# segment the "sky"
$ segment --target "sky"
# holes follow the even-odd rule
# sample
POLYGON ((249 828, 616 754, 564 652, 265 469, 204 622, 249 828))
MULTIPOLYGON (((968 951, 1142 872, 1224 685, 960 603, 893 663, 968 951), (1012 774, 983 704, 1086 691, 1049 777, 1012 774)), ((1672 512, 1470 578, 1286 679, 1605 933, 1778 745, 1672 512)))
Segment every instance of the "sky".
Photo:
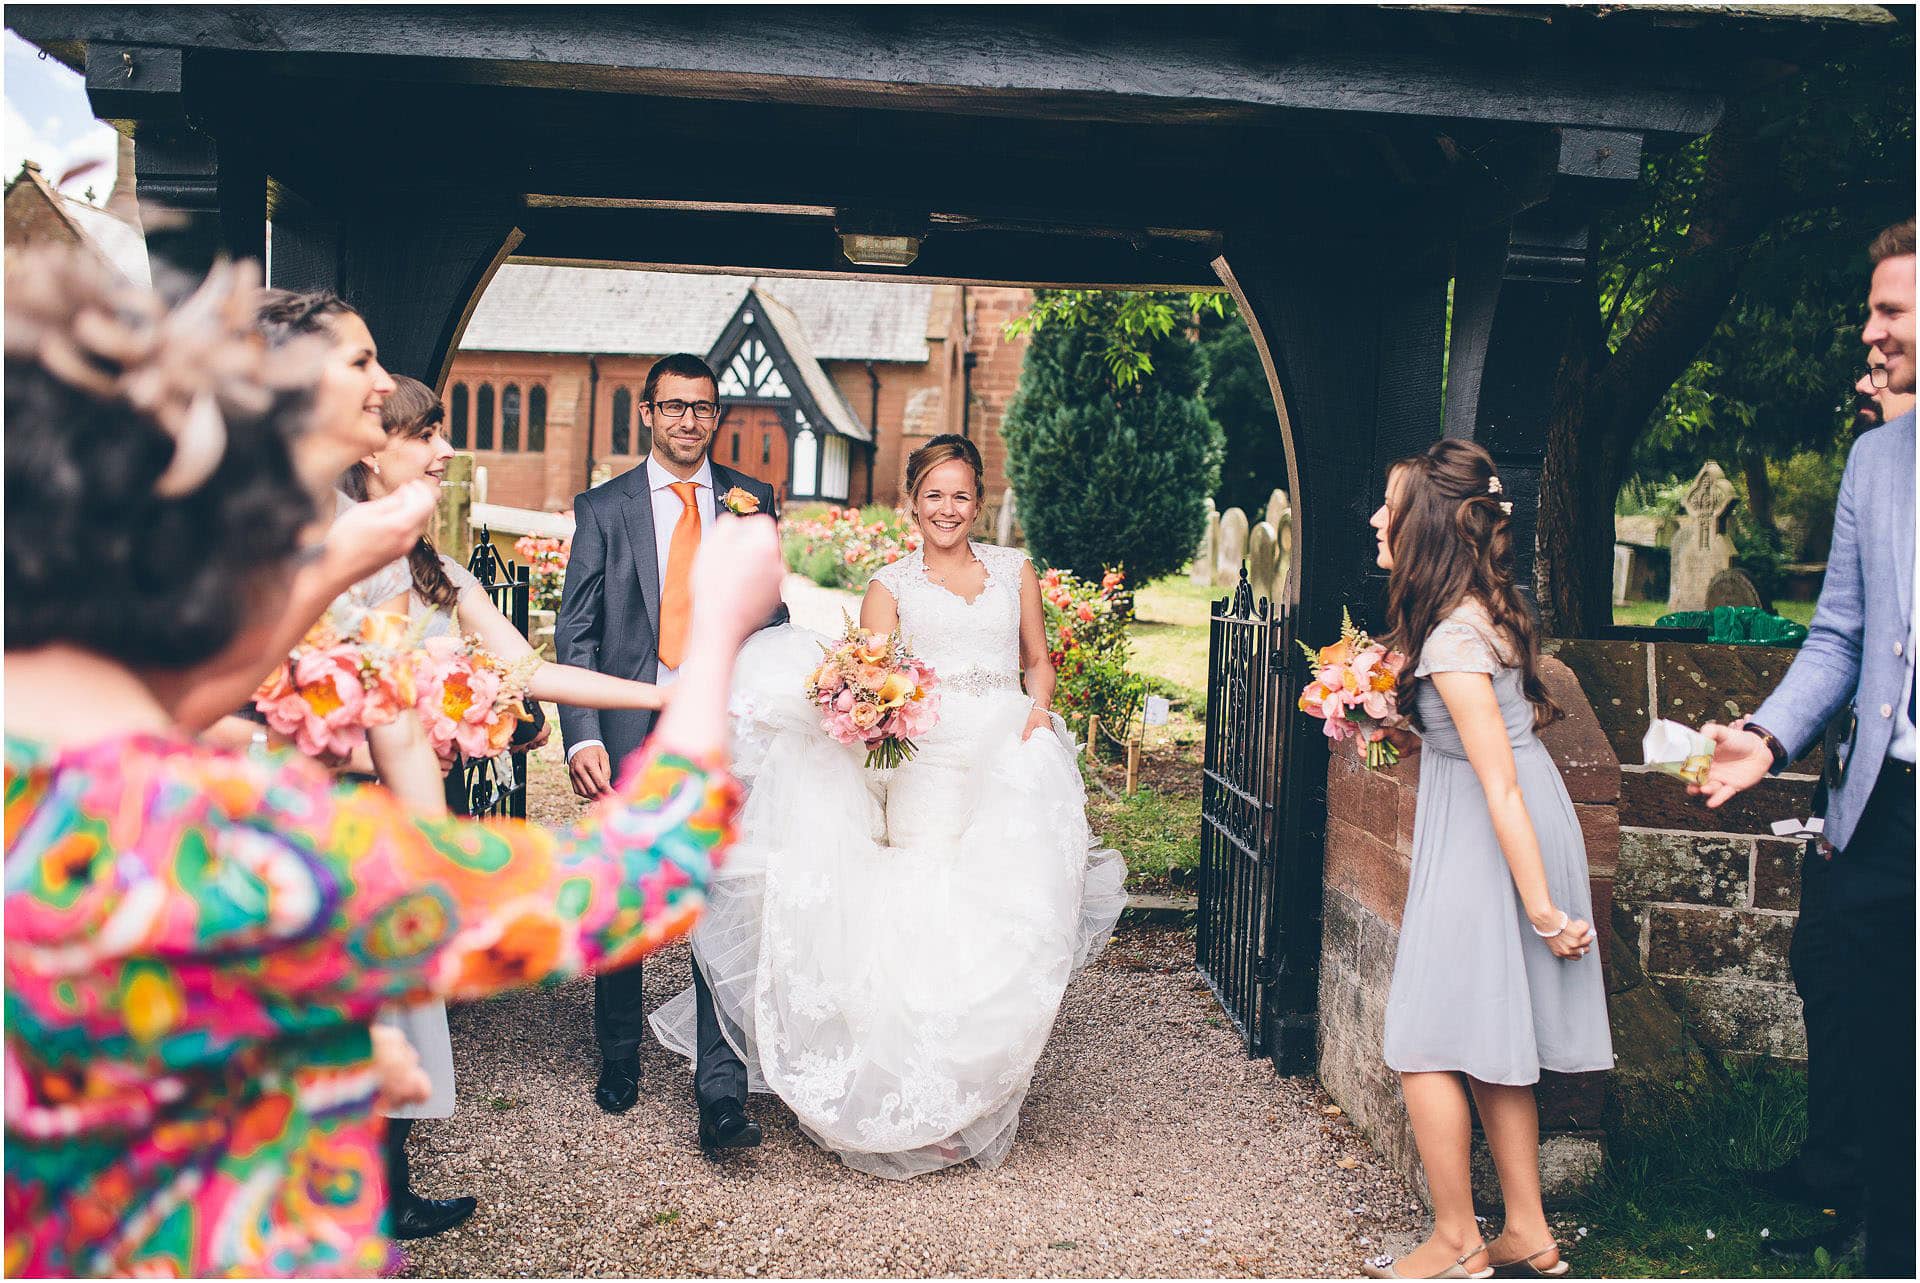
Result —
POLYGON ((79 197, 91 185, 98 203, 104 203, 115 177, 115 131, 92 117, 81 76, 55 60, 41 57, 37 49, 9 30, 4 35, 4 115, 0 135, 0 166, 9 182, 28 158, 38 162, 49 181, 57 182, 61 176, 90 161, 99 162, 98 167, 77 175, 61 187, 67 193, 79 197))

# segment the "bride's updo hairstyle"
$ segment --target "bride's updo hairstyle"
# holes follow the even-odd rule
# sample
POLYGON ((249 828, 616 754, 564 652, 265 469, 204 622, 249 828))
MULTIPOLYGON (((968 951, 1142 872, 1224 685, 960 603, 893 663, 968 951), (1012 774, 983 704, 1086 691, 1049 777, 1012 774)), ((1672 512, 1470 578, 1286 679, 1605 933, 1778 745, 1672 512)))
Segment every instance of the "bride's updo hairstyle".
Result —
POLYGON ((13 651, 66 643, 141 670, 180 670, 207 661, 232 643, 263 596, 286 580, 299 533, 312 516, 313 501, 295 479, 287 441, 305 414, 319 355, 309 343, 271 353, 255 331, 256 272, 250 264, 218 266, 195 294, 170 312, 153 291, 127 283, 92 255, 70 250, 34 250, 8 255, 4 323, 6 648, 13 651))
POLYGON ((1418 725, 1415 677, 1425 639, 1452 610, 1469 599, 1482 604, 1521 670, 1524 694, 1534 708, 1537 728, 1562 715, 1540 680, 1537 626, 1531 607, 1513 583, 1511 515, 1490 454, 1479 444, 1457 439, 1442 439, 1420 454, 1397 461, 1388 468, 1389 489, 1396 477, 1401 487, 1387 535, 1392 559, 1386 607, 1387 644, 1409 656, 1401 678, 1399 705, 1418 725))
POLYGON ((977 500, 984 500, 984 469, 981 455, 976 445, 969 438, 949 433, 936 435, 909 455, 906 467, 906 485, 910 503, 916 501, 921 483, 929 471, 942 464, 956 460, 966 461, 974 473, 977 500))

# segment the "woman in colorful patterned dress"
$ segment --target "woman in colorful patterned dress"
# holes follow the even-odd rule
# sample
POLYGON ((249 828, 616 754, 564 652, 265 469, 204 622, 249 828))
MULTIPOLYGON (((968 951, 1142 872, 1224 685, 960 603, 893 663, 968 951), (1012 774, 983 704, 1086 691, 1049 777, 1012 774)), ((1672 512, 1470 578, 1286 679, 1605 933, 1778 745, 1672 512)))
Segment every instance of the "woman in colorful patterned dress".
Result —
POLYGON ((697 589, 724 567, 728 591, 697 594, 689 661, 653 741, 626 764, 617 792, 569 830, 411 818, 380 788, 338 787, 313 762, 209 750, 177 730, 173 707, 199 676, 273 626, 315 497, 294 478, 285 439, 300 399, 273 390, 278 361, 242 336, 224 275, 174 314, 77 257, 30 254, 9 263, 5 321, 7 444, 5 1267, 8 1275, 370 1275, 387 1265, 371 1019, 379 1007, 431 995, 466 999, 632 961, 691 926, 714 865, 729 844, 738 791, 726 769, 724 708, 734 652, 776 600, 780 570, 770 523, 739 521, 713 533, 695 570, 697 589))

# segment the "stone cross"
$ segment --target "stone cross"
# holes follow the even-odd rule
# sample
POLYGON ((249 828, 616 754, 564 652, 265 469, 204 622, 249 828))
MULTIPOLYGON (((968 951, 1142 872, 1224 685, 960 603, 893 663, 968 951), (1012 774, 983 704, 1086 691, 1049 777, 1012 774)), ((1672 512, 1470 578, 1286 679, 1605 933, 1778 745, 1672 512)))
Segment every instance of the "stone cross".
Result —
POLYGON ((1718 464, 1709 460, 1694 479, 1683 501, 1684 515, 1672 539, 1669 611, 1692 611, 1706 608, 1707 590, 1715 577, 1731 565, 1735 550, 1727 531, 1729 514, 1736 497, 1735 489, 1718 464))
POLYGON ((1215 586, 1230 587, 1237 584, 1247 544, 1249 525, 1246 513, 1237 507, 1231 507, 1220 516, 1215 566, 1215 586))

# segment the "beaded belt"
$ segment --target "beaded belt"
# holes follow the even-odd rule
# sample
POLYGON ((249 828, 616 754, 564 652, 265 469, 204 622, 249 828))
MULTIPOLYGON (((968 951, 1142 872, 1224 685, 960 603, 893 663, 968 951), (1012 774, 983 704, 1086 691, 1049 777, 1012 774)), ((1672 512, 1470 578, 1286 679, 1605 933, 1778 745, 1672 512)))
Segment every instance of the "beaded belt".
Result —
POLYGON ((971 695, 984 695, 1002 692, 1020 692, 1019 678, 1015 674, 973 668, 965 670, 950 676, 940 675, 940 689, 971 695))

